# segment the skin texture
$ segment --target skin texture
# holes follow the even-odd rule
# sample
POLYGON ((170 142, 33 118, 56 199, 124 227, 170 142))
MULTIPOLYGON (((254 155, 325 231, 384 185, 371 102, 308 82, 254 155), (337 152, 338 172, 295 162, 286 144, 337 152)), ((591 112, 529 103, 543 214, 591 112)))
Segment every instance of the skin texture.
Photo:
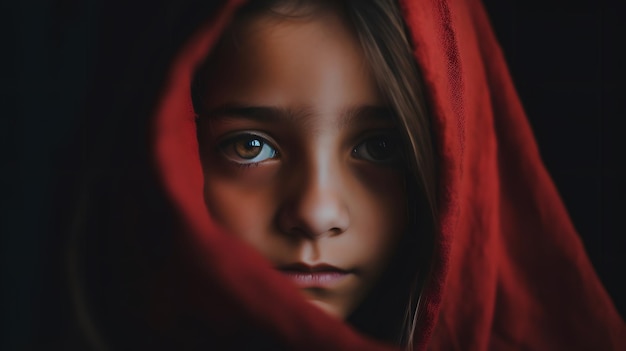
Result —
POLYGON ((396 133, 395 125, 378 90, 356 36, 338 12, 327 10, 305 18, 286 18, 266 13, 238 23, 228 39, 213 53, 210 70, 206 75, 209 93, 201 99, 206 114, 199 117, 198 132, 205 177, 205 202, 214 219, 228 231, 256 249, 278 269, 297 264, 309 266, 330 265, 344 271, 339 279, 323 286, 300 287, 306 298, 333 316, 344 319, 355 309, 380 278, 405 230, 406 216, 405 176, 400 148, 393 143, 396 133))

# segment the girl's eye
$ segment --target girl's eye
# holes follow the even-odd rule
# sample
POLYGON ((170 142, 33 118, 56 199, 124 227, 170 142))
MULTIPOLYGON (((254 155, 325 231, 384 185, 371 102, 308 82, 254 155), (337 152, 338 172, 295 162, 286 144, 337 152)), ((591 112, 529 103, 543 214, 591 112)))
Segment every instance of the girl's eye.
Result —
POLYGON ((377 163, 394 163, 400 159, 400 151, 397 143, 387 136, 377 136, 366 139, 354 148, 352 153, 354 157, 377 163))
POLYGON ((220 145, 220 149, 224 156, 230 160, 240 164, 254 164, 262 162, 266 160, 276 158, 278 154, 276 150, 262 137, 252 134, 246 134, 235 137, 224 142, 220 145))

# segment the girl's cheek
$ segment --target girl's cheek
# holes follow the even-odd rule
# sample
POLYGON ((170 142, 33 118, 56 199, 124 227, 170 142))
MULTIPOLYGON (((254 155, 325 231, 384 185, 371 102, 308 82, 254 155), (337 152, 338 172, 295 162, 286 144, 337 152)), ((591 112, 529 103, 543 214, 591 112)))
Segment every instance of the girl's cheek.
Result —
MULTIPOLYGON (((391 166, 383 166, 364 162, 360 162, 352 166, 352 171, 354 175, 354 180, 360 182, 363 187, 374 197, 382 200, 393 201, 397 198, 402 198, 405 190, 405 171, 399 167, 391 166)), ((396 199, 399 201, 402 199, 396 199)))
MULTIPOLYGON (((208 176, 205 180, 205 202, 213 218, 233 234, 246 238, 252 238, 260 235, 257 231, 262 231, 271 224, 271 211, 275 207, 272 201, 271 187, 262 186, 251 186, 252 180, 246 184, 241 180, 230 178, 208 176)), ((250 174, 240 175, 247 178, 250 174)))
POLYGON ((210 164, 205 167, 204 171, 205 175, 205 179, 210 178, 213 183, 222 183, 230 186, 246 188, 250 188, 265 187, 274 182, 281 168, 281 160, 270 160, 255 164, 240 164, 233 161, 230 161, 219 155, 214 155, 211 159, 210 164))
POLYGON ((359 211, 361 216, 365 215, 363 219, 374 221, 371 225, 378 228, 378 232, 388 232, 390 236, 383 235, 381 238, 380 233, 371 233, 373 241, 380 241, 381 245, 388 241, 390 245, 396 239, 390 239, 390 237, 405 231, 407 220, 407 199, 406 178, 405 173, 401 168, 387 167, 383 167, 371 165, 361 165, 354 170, 355 179, 359 182, 365 198, 360 202, 367 205, 359 211))

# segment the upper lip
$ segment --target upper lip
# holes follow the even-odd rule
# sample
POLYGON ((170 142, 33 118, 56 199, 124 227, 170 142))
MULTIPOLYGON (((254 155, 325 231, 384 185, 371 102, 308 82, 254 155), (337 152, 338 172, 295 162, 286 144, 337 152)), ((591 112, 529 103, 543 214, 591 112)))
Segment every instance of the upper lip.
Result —
POLYGON ((325 272, 334 272, 349 273, 346 270, 333 266, 329 264, 323 263, 312 265, 307 264, 300 262, 285 265, 278 267, 279 270, 284 271, 292 271, 308 273, 325 272))

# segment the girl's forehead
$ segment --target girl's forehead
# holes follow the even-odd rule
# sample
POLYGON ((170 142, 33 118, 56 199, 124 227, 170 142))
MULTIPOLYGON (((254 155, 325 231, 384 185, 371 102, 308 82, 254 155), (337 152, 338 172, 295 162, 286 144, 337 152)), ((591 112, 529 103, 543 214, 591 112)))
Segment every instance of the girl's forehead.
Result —
POLYGON ((223 53, 232 59, 250 58, 256 61, 260 59, 265 59, 269 61, 261 63, 294 64, 314 58, 318 59, 327 58, 337 59, 342 57, 346 59, 357 59, 362 67, 364 63, 364 55, 357 36, 353 31, 349 22, 336 12, 325 11, 313 16, 302 18, 281 17, 269 14, 261 14, 237 23, 224 38, 222 49, 223 53), (251 58, 250 54, 259 55, 251 58))
POLYGON ((209 109, 224 105, 277 106, 284 108, 299 109, 305 107, 315 113, 336 112, 362 106, 379 106, 384 104, 358 39, 352 32, 348 23, 337 13, 328 12, 304 19, 294 19, 265 15, 260 15, 241 23, 228 35, 214 54, 215 58, 207 82, 209 86, 205 101, 209 109))

